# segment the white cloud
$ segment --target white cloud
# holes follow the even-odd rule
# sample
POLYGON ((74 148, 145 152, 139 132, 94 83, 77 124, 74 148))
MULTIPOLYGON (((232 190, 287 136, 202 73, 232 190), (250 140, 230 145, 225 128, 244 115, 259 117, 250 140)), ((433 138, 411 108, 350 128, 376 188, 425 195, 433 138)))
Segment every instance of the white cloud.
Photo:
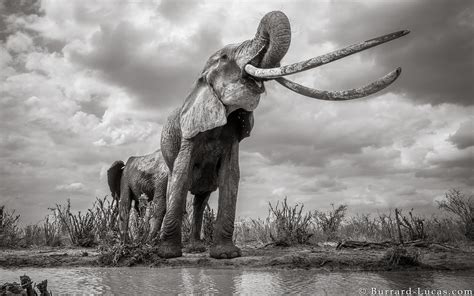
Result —
POLYGON ((75 183, 65 184, 56 186, 55 189, 57 191, 70 193, 81 192, 85 192, 86 188, 85 188, 84 184, 80 183, 81 182, 77 182, 75 183))
MULTIPOLYGON (((401 78, 380 95, 352 102, 323 102, 301 97, 271 82, 266 83, 267 93, 255 113, 255 127, 250 138, 241 143, 241 185, 239 189, 238 216, 266 215, 267 201, 275 201, 287 194, 289 202, 304 202, 307 209, 326 208, 332 203, 349 203, 353 209, 370 211, 391 206, 424 206, 450 187, 472 188, 472 138, 468 128, 472 126, 473 106, 458 106, 456 102, 466 105, 467 99, 438 84, 444 95, 444 101, 425 99, 432 93, 433 81, 454 79, 442 71, 421 76, 417 69, 427 69, 446 59, 432 60, 437 55, 446 56, 452 43, 442 41, 462 40, 468 31, 459 29, 453 36, 440 31, 438 47, 426 48, 429 43, 415 31, 429 32, 422 18, 416 15, 425 4, 374 4, 370 1, 349 3, 270 1, 249 2, 233 1, 175 2, 141 1, 82 1, 75 3, 64 1, 45 0, 41 2, 44 15, 18 13, 4 17, 10 35, 0 43, 0 111, 1 119, 0 196, 17 208, 27 210, 32 215, 42 215, 42 210, 63 199, 65 191, 73 198, 74 206, 83 209, 91 204, 95 196, 109 193, 103 174, 113 161, 151 152, 159 148, 159 134, 169 112, 183 101, 207 57, 224 44, 239 42, 253 37, 261 17, 270 10, 281 9, 289 16, 292 26, 292 45, 283 63, 296 62, 378 34, 379 30, 415 29, 409 36, 376 49, 297 75, 293 79, 309 86, 328 89, 345 89, 365 83, 400 63, 404 68, 401 78), (398 16, 408 8, 402 23, 398 16), (361 22, 364 16, 381 16, 361 22)), ((432 7, 434 17, 443 14, 437 2, 432 7)), ((457 7, 453 6, 446 13, 455 14, 457 7)), ((458 28, 450 22, 448 28, 458 28)))
POLYGON ((32 50, 33 44, 32 38, 29 36, 21 32, 18 32, 13 35, 10 35, 7 40, 6 44, 6 48, 10 51, 14 52, 15 53, 19 53, 27 51, 32 50))

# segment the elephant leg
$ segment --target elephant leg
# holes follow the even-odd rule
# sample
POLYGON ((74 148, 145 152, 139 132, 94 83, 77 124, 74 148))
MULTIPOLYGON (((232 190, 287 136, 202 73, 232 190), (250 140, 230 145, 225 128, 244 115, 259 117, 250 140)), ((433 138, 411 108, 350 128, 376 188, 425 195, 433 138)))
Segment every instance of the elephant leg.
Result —
POLYGON ((234 142, 229 152, 224 155, 221 161, 221 166, 219 170, 219 190, 218 209, 214 232, 214 243, 210 250, 210 256, 219 259, 228 259, 241 256, 241 250, 233 244, 233 237, 238 186, 240 176, 238 158, 238 142, 234 142))
POLYGON ((159 181, 156 187, 152 203, 152 210, 150 222, 150 232, 148 240, 150 241, 154 240, 161 228, 162 224, 166 211, 166 197, 168 178, 167 174, 163 176, 160 176, 159 181))
POLYGON ((123 186, 123 188, 121 188, 121 194, 119 204, 119 221, 120 219, 119 227, 120 233, 122 240, 123 241, 127 242, 129 239, 128 231, 129 219, 130 212, 133 194, 128 186, 123 186))
POLYGON ((203 213, 208 202, 211 192, 207 192, 202 194, 195 194, 193 201, 193 215, 191 227, 191 234, 189 250, 191 252, 205 252, 206 248, 201 238, 201 233, 203 218, 203 213))
POLYGON ((174 162, 170 180, 166 213, 164 218, 161 235, 161 243, 158 249, 159 257, 168 258, 178 257, 182 256, 182 245, 181 241, 182 237, 181 230, 182 221, 186 199, 188 188, 189 190, 189 178, 191 166, 191 157, 193 148, 193 144, 190 140, 183 139, 179 152, 174 162))

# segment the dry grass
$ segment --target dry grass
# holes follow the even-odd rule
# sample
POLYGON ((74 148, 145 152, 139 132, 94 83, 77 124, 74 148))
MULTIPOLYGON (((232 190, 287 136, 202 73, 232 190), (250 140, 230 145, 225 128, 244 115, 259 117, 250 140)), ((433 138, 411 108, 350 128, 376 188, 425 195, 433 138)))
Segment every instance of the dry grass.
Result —
POLYGON ((264 245, 268 244, 272 242, 271 234, 275 225, 272 222, 268 216, 265 220, 259 218, 255 219, 242 220, 236 223, 234 233, 234 242, 239 245, 249 245, 253 244, 260 245, 264 245))
POLYGON ((412 209, 406 214, 400 210, 391 210, 385 213, 358 215, 350 217, 345 217, 347 207, 343 205, 337 206, 332 205, 332 209, 328 212, 316 211, 303 214, 303 206, 296 205, 292 207, 288 206, 286 199, 281 202, 282 207, 269 205, 269 216, 264 219, 248 219, 237 222, 233 241, 240 245, 265 245, 269 244, 290 245, 309 243, 316 243, 335 240, 339 241, 350 240, 380 242, 390 241, 398 242, 402 237, 402 241, 425 240, 444 243, 461 244, 469 238, 469 218, 472 212, 472 205, 468 207, 473 198, 469 199, 455 191, 448 191, 456 197, 463 196, 454 202, 451 197, 451 207, 458 205, 456 211, 449 211, 460 213, 458 216, 441 218, 435 216, 427 217, 420 216, 412 209), (400 233, 398 232, 396 211, 400 222, 400 233))
MULTIPOLYGON (((269 203, 269 213, 265 219, 249 219, 237 221, 235 225, 234 240, 237 245, 254 245, 259 246, 271 244, 284 246, 319 243, 324 241, 349 240, 380 242, 387 241, 398 242, 401 236, 403 241, 422 239, 440 243, 462 244, 472 237, 473 199, 456 190, 451 190, 446 193, 446 200, 440 202, 439 207, 453 215, 446 217, 422 217, 412 209, 405 214, 398 210, 398 216, 393 210, 375 215, 357 215, 350 217, 345 217, 347 208, 345 205, 334 206, 327 212, 315 210, 306 212, 303 205, 289 205, 286 199, 273 205, 269 203), (400 220, 400 232, 399 234, 396 220, 400 220)), ((91 209, 84 213, 78 212, 73 214, 69 200, 65 205, 57 205, 47 217, 39 224, 20 227, 19 222, 20 216, 0 205, 0 247, 56 246, 69 244, 85 247, 97 245, 105 245, 111 247, 120 243, 117 217, 118 213, 117 204, 113 199, 105 197, 96 199, 91 209)), ((131 244, 150 243, 148 239, 149 225, 153 203, 144 198, 140 202, 142 216, 131 209, 130 228, 131 244)), ((203 217, 202 236, 205 243, 212 244, 216 212, 207 205, 203 217)), ((188 203, 183 222, 183 243, 190 239, 192 208, 188 203)))
POLYGON ((353 217, 348 218, 339 229, 339 236, 347 240, 368 241, 380 241, 393 240, 395 237, 395 231, 396 227, 395 222, 391 217, 391 212, 388 214, 380 214, 374 217, 368 214, 360 215, 359 214, 353 217))

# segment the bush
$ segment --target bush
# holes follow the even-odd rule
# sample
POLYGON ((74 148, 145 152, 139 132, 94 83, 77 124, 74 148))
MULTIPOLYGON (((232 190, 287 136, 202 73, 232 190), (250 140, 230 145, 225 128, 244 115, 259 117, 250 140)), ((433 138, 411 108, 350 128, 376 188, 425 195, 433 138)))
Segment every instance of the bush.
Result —
POLYGON ((337 233, 346 214, 347 206, 345 205, 341 205, 336 208, 335 209, 334 204, 331 204, 332 210, 327 213, 315 210, 314 215, 317 224, 328 238, 329 239, 337 239, 337 233))
POLYGON ((105 195, 103 199, 97 198, 93 205, 92 211, 95 217, 95 234, 97 238, 101 243, 105 243, 110 244, 115 243, 119 239, 118 216, 118 201, 114 199, 110 199, 105 195))
POLYGON ((420 252, 415 249, 407 248, 396 246, 387 250, 385 254, 382 259, 388 267, 393 268, 400 266, 416 266, 420 264, 420 252))
POLYGON ((466 195, 459 190, 455 189, 450 189, 445 195, 445 200, 438 202, 439 208, 451 213, 455 215, 462 222, 465 234, 468 239, 474 240, 474 195, 468 196, 466 195))
POLYGON ((185 212, 183 213, 182 226, 182 242, 185 243, 189 242, 190 240, 192 228, 193 210, 193 205, 191 201, 187 201, 186 204, 185 212))
POLYGON ((250 243, 254 243, 261 244, 265 245, 272 242, 272 228, 275 228, 274 223, 270 222, 270 217, 268 217, 264 220, 259 218, 257 219, 253 219, 243 220, 236 223, 235 228, 234 235, 234 239, 235 243, 241 245, 245 245, 250 243))
POLYGON ((287 198, 285 197, 282 203, 282 207, 279 209, 279 202, 277 202, 274 208, 271 203, 269 203, 270 215, 270 220, 273 218, 274 227, 270 227, 271 231, 270 236, 273 242, 277 245, 286 245, 303 244, 307 243, 312 235, 310 232, 311 220, 311 213, 307 213, 303 214, 303 205, 299 206, 297 204, 293 207, 289 207, 287 203, 287 198))
POLYGON ((42 227, 38 225, 27 225, 24 229, 24 233, 22 246, 28 247, 29 246, 37 246, 44 245, 45 242, 43 234, 44 235, 42 227))
POLYGON ((12 211, 5 210, 5 206, 0 206, 0 247, 13 247, 17 246, 21 238, 21 231, 18 224, 19 222, 20 215, 16 215, 14 210, 12 211))
POLYGON ((60 246, 61 244, 61 224, 60 220, 55 217, 57 219, 50 220, 50 216, 46 216, 45 222, 43 223, 44 241, 45 245, 53 247, 60 246))
POLYGON ((210 208, 207 204, 203 214, 203 219, 202 228, 203 240, 205 244, 210 245, 213 243, 214 224, 215 224, 216 217, 213 209, 210 208))
POLYGON ((310 238, 314 235, 314 227, 312 227, 312 218, 311 213, 303 213, 303 205, 291 207, 287 204, 287 199, 285 198, 282 203, 278 201, 275 206, 269 203, 269 213, 267 219, 248 219, 237 222, 235 227, 234 238, 235 243, 241 245, 246 245, 250 243, 254 243, 266 245, 270 243, 281 246, 286 246, 309 243, 310 238))
POLYGON ((339 236, 346 240, 374 241, 392 240, 391 232, 390 228, 386 226, 391 225, 389 218, 385 215, 380 215, 377 217, 372 217, 368 214, 361 215, 357 215, 348 219, 346 223, 341 223, 339 231, 339 236))
POLYGON ((56 204, 56 208, 51 210, 56 210, 59 218, 61 222, 65 227, 69 235, 72 244, 76 246, 85 247, 90 247, 96 245, 95 234, 95 217, 94 213, 89 209, 84 216, 80 211, 75 215, 71 213, 70 208, 70 200, 68 199, 66 206, 56 204))
POLYGON ((433 216, 429 219, 426 220, 426 233, 428 238, 433 241, 438 242, 444 243, 451 242, 457 242, 465 240, 466 238, 463 231, 463 227, 462 223, 451 218, 444 218, 440 219, 433 216))
POLYGON ((409 216, 407 216, 403 215, 401 210, 398 210, 398 214, 401 219, 400 224, 406 231, 410 240, 422 240, 426 238, 425 227, 424 228, 425 219, 422 218, 417 216, 413 215, 413 210, 412 208, 409 212, 409 216))
POLYGON ((133 206, 130 212, 129 229, 129 235, 132 243, 143 243, 147 242, 149 235, 150 227, 150 223, 152 207, 153 203, 148 202, 146 195, 142 195, 139 199, 139 214, 133 206))

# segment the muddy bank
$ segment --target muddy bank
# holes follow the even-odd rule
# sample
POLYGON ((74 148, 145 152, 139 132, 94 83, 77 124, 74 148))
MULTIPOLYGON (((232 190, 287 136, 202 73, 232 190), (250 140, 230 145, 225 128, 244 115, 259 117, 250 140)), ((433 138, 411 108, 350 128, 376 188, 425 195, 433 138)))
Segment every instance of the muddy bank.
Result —
POLYGON ((98 261, 97 261, 99 254, 98 250, 93 248, 49 248, 45 247, 40 249, 18 249, 0 250, 0 267, 8 268, 15 267, 65 267, 69 266, 73 267, 84 266, 98 266, 98 261))
MULTIPOLYGON (((401 264, 395 266, 387 264, 387 249, 356 248, 352 249, 338 249, 334 246, 303 246, 284 248, 275 247, 261 248, 254 248, 246 247, 242 248, 242 257, 233 259, 224 259, 218 260, 209 257, 208 253, 184 253, 183 257, 171 259, 163 259, 157 256, 151 247, 141 254, 133 254, 133 252, 126 256, 121 256, 114 266, 186 267, 227 268, 276 268, 291 269, 295 268, 314 269, 319 269, 331 271, 340 271, 344 270, 353 271, 404 270, 469 270, 474 269, 474 253, 472 248, 454 249, 450 250, 446 249, 411 248, 410 252, 418 254, 418 263, 406 265, 401 264)), ((0 267, 6 268, 19 267, 78 267, 105 266, 104 260, 97 249, 63 249, 51 248, 49 249, 12 250, 0 250, 0 267)))

